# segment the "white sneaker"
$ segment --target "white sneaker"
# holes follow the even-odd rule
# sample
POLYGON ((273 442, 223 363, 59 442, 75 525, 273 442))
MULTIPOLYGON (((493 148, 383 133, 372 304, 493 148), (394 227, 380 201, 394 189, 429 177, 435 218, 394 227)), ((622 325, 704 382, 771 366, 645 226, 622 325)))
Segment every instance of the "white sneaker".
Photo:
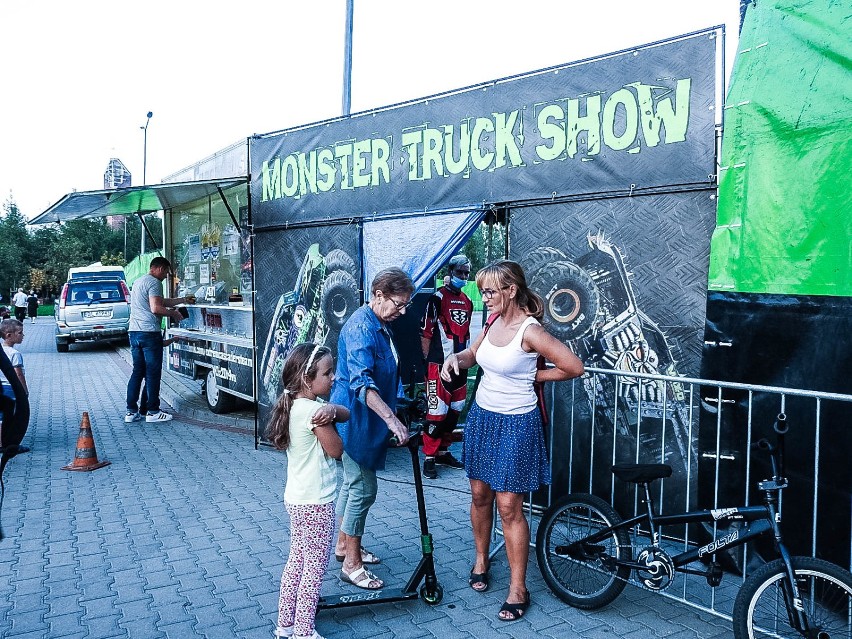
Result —
POLYGON ((150 414, 146 414, 145 421, 149 423, 154 422, 162 422, 171 421, 174 417, 170 414, 162 411, 158 411, 157 413, 150 414))
POLYGON ((127 412, 125 415, 124 420, 126 423, 130 423, 137 422, 142 420, 142 415, 137 412, 127 412))
POLYGON ((325 639, 315 631, 314 631, 312 635, 307 636, 297 635, 294 634, 293 637, 295 639, 325 639))
POLYGON ((287 627, 277 626, 273 635, 277 638, 286 638, 293 637, 294 633, 294 626, 285 626, 287 627))

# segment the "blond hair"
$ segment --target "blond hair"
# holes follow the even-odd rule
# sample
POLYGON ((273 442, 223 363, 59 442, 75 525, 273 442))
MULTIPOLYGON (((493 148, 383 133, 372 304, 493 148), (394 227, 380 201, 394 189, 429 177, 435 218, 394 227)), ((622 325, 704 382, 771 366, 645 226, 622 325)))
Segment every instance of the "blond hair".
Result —
POLYGON ((476 283, 479 289, 490 288, 498 290, 514 285, 517 290, 514 300, 526 314, 539 320, 543 317, 544 305, 542 298, 528 287, 523 269, 518 262, 502 259, 493 262, 480 269, 476 276, 476 283))

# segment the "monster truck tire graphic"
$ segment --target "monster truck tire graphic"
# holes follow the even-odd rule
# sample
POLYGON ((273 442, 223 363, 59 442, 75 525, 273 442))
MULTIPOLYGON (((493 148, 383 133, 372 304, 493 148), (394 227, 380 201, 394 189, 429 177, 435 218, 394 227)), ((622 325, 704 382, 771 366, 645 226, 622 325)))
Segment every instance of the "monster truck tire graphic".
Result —
POLYGON ((349 274, 355 273, 355 264, 352 258, 341 249, 333 249, 327 253, 324 259, 327 274, 337 270, 342 270, 349 274))
POLYGON ((543 265, 560 261, 564 261, 568 259, 567 255, 558 249, 550 247, 539 247, 531 252, 523 261, 526 277, 531 278, 543 265))
POLYGON ((544 298, 544 308, 543 325, 557 338, 565 341, 579 338, 589 330, 593 324, 599 308, 599 291, 591 277, 577 265, 568 261, 557 261, 542 266, 531 278, 530 287, 544 298))
POLYGON ((335 270, 328 275, 323 285, 322 310, 329 328, 333 331, 338 331, 349 317, 359 305, 357 283, 351 274, 342 270, 335 270))

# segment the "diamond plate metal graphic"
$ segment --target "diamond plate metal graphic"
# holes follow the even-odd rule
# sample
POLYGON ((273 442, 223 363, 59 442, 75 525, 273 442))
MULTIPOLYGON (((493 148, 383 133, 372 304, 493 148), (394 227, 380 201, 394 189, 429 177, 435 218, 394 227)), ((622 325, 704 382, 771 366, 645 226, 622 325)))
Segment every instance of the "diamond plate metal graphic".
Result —
POLYGON ((338 331, 362 301, 357 283, 360 278, 361 266, 358 260, 358 227, 354 225, 334 225, 328 226, 281 230, 258 233, 255 237, 255 254, 257 295, 255 304, 257 347, 257 383, 260 414, 264 418, 277 397, 281 371, 285 357, 295 345, 307 341, 327 345, 336 355, 338 331))
MULTIPOLYGON (((529 284, 545 301, 544 327, 574 350, 587 366, 631 373, 635 372, 672 376, 698 376, 703 339, 710 238, 715 220, 714 190, 696 191, 562 203, 513 210, 509 230, 510 253, 524 266, 529 284)), ((691 456, 695 464, 694 434, 690 430, 690 403, 680 383, 599 376, 584 377, 585 400, 556 393, 556 442, 591 448, 590 437, 612 444, 600 447, 601 464, 614 461, 663 461, 672 465, 676 474, 684 476, 691 456), (571 435, 566 429, 567 421, 589 425, 571 435)), ((554 459, 555 485, 564 471, 554 459)), ((603 476, 592 478, 592 482, 609 480, 603 476)))

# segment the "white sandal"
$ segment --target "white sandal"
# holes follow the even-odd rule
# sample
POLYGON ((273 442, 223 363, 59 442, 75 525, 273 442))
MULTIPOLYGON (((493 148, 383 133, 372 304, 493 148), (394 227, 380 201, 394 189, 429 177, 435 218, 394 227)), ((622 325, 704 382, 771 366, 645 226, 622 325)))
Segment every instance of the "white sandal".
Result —
POLYGON ((384 582, 368 570, 363 565, 359 569, 355 570, 351 573, 347 573, 341 568, 340 579, 357 587, 369 590, 376 590, 380 589, 384 586, 384 582), (371 583, 379 584, 374 586, 371 583))

